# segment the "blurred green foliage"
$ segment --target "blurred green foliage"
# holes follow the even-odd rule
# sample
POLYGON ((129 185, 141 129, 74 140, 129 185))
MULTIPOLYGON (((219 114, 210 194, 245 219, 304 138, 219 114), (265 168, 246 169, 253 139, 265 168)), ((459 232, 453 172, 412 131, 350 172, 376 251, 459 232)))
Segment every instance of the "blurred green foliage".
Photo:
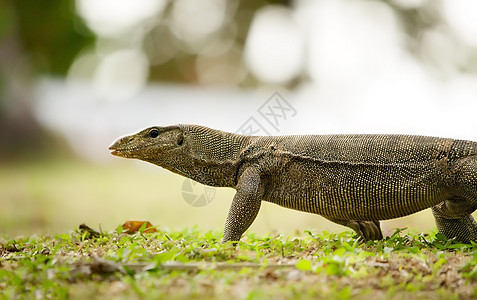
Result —
MULTIPOLYGON (((32 70, 55 75, 65 75, 78 53, 89 46, 94 45, 96 37, 87 27, 81 17, 77 15, 74 0, 63 1, 59 0, 5 0, 0 5, 0 38, 8 43, 7 35, 15 35, 19 43, 22 55, 27 57, 32 65, 32 70)), ((169 47, 177 47, 175 57, 158 65, 150 64, 150 79, 158 81, 197 82, 197 71, 194 66, 199 55, 181 48, 168 23, 174 3, 174 1, 169 1, 162 17, 146 35, 154 35, 160 40, 162 45, 169 47)), ((434 2, 424 2, 421 7, 413 8, 404 7, 392 1, 382 1, 391 7, 397 16, 407 37, 405 47, 414 55, 426 63, 432 64, 424 47, 422 37, 424 32, 438 28, 447 28, 440 9, 434 2)), ((227 17, 227 28, 222 28, 220 35, 223 39, 232 38, 235 46, 234 51, 242 51, 255 12, 268 5, 280 5, 291 7, 295 4, 290 0, 261 0, 259 1, 226 1, 229 7, 234 7, 227 17)), ((475 58, 475 52, 468 48, 463 55, 469 59, 462 59, 458 68, 465 66, 476 72, 477 65, 466 63, 475 58)), ((260 83, 254 78, 250 78, 244 83, 252 86, 260 83)), ((142 47, 148 52, 150 39, 145 38, 142 47)), ((460 44, 453 36, 448 39, 460 44)), ((0 51, 0 62, 3 55, 0 51)), ((450 30, 445 33, 451 35, 450 30)))
POLYGON ((15 14, 15 21, 10 18, 10 22, 16 22, 16 30, 21 41, 22 47, 31 59, 35 70, 44 73, 48 73, 58 75, 64 75, 73 61, 78 52, 84 47, 94 42, 94 35, 90 33, 79 17, 75 13, 75 0, 10 0, 9 2, 15 14))

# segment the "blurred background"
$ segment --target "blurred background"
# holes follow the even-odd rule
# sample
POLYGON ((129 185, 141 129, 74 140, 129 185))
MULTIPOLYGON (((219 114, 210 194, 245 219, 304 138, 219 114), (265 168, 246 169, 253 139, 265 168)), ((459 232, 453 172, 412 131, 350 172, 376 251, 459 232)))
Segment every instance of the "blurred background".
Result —
MULTIPOLYGON (((72 230, 82 223, 112 231, 126 220, 147 220, 162 228, 180 229, 195 226, 204 229, 222 229, 234 191, 229 189, 208 189, 155 166, 110 156, 108 147, 117 137, 153 125, 184 123, 200 124, 227 131, 254 134, 406 133, 477 140, 477 2, 473 0, 302 0, 277 1, 187 0, 2 0, 0 8, 0 234, 56 233, 72 230)), ((250 230, 254 232, 295 234, 306 229, 340 231, 345 228, 315 216, 264 203, 257 219, 250 230)), ((412 216, 382 223, 386 232, 398 226, 428 231, 435 226, 429 210, 412 216)))

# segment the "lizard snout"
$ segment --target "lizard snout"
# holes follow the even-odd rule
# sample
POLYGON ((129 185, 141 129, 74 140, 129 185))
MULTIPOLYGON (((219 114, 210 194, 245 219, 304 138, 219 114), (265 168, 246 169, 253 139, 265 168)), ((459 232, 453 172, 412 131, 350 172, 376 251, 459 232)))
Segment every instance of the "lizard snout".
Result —
POLYGON ((119 154, 128 149, 128 146, 133 138, 134 137, 129 136, 121 138, 120 138, 113 143, 108 149, 112 151, 111 154, 117 156, 123 156, 119 154))

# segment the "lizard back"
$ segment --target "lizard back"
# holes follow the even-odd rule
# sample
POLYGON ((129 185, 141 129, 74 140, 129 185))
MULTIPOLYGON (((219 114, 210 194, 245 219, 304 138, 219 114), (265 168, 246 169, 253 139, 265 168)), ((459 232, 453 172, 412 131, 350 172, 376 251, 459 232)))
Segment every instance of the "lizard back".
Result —
POLYGON ((316 136, 258 137, 251 143, 265 149, 273 149, 274 154, 265 159, 278 161, 274 164, 264 176, 267 186, 264 200, 286 207, 319 214, 331 218, 365 220, 388 219, 411 214, 446 200, 451 194, 446 183, 449 178, 449 162, 477 154, 477 142, 420 136, 402 135, 325 135, 316 136))
POLYGON ((440 159, 445 158, 452 160, 477 154, 477 142, 424 136, 406 135, 362 135, 356 134, 354 135, 302 135, 280 136, 270 137, 264 136, 252 138, 252 144, 254 144, 265 147, 272 145, 278 149, 290 152, 296 155, 310 157, 325 161, 329 161, 357 163, 391 164, 414 163, 440 159))

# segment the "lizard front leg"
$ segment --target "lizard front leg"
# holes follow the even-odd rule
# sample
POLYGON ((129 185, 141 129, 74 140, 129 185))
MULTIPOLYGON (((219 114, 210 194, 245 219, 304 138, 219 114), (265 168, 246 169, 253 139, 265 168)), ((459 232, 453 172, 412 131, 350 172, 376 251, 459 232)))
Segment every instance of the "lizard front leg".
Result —
POLYGON ((264 190, 260 178, 260 173, 256 168, 252 167, 246 169, 239 179, 236 188, 237 191, 235 195, 226 221, 223 240, 221 241, 224 243, 230 241, 239 241, 242 235, 250 226, 255 219, 259 211, 264 190))

